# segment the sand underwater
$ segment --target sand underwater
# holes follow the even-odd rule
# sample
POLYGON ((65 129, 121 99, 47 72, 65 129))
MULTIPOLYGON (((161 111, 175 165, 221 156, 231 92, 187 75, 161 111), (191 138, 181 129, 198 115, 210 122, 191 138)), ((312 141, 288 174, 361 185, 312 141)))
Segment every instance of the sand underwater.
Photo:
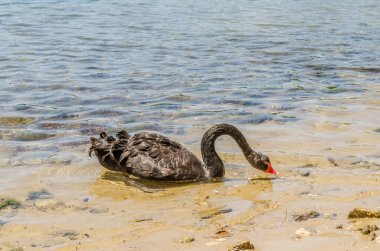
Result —
MULTIPOLYGON (((226 164, 226 176, 223 181, 212 183, 149 183, 150 186, 165 189, 154 193, 146 193, 124 184, 122 174, 106 171, 98 164, 96 158, 86 157, 88 145, 67 146, 67 150, 84 160, 78 164, 50 163, 48 168, 44 163, 27 169, 7 168, 12 150, 1 147, 2 161, 0 180, 3 188, 0 196, 13 198, 21 202, 21 206, 10 206, 0 210, 0 249, 5 250, 213 250, 227 250, 244 241, 250 241, 257 250, 353 250, 380 250, 380 238, 377 231, 369 237, 359 229, 369 225, 380 225, 380 218, 347 219, 349 212, 355 208, 365 208, 369 210, 380 210, 380 154, 380 134, 374 125, 379 125, 379 90, 375 90, 372 96, 364 95, 353 99, 339 99, 339 105, 331 105, 338 100, 330 100, 324 105, 311 106, 303 112, 308 113, 309 120, 294 124, 290 127, 280 122, 270 121, 253 126, 238 126, 246 135, 250 144, 260 151, 269 155, 274 166, 280 173, 279 177, 270 176, 252 169, 246 162, 233 140, 225 136, 217 140, 217 148, 226 164), (319 213, 309 218, 296 218, 313 211, 319 213)), ((196 127, 190 133, 172 138, 181 142, 194 142, 185 145, 200 157, 199 146, 200 138, 205 129, 196 127)))

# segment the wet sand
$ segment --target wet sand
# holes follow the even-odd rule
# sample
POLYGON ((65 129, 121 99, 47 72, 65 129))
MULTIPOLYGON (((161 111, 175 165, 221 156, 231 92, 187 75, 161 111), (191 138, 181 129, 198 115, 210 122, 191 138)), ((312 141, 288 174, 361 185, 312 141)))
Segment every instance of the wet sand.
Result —
MULTIPOLYGON (((371 241, 357 229, 365 225, 380 225, 380 219, 363 219, 351 220, 346 217, 356 206, 378 211, 380 203, 379 173, 380 161, 379 149, 380 136, 375 125, 379 125, 378 99, 363 100, 364 106, 345 104, 345 109, 321 106, 309 109, 307 122, 293 123, 291 128, 273 121, 253 126, 240 126, 252 146, 271 157, 272 164, 281 173, 277 178, 258 172, 249 166, 231 138, 223 137, 217 141, 217 148, 226 165, 226 176, 224 180, 212 183, 147 183, 152 187, 164 189, 154 193, 145 193, 123 183, 123 174, 106 171, 100 167, 95 158, 86 157, 87 145, 66 148, 75 158, 85 158, 80 164, 36 165, 27 169, 7 168, 5 164, 0 170, 0 179, 3 189, 0 197, 12 197, 22 202, 22 207, 15 209, 8 208, 0 210, 0 247, 4 250, 78 250, 187 250, 226 250, 247 239, 254 245, 256 250, 364 250, 380 250, 380 238, 371 241), (314 210, 320 214, 317 218, 301 221, 295 221, 295 215, 306 213, 314 210), (28 199, 30 192, 42 190, 49 192, 40 198, 28 199)), ((204 129, 200 127, 196 127, 186 135, 173 138, 183 143, 200 157, 199 141, 204 129)), ((4 149, 2 161, 6 163, 10 153, 4 149)))

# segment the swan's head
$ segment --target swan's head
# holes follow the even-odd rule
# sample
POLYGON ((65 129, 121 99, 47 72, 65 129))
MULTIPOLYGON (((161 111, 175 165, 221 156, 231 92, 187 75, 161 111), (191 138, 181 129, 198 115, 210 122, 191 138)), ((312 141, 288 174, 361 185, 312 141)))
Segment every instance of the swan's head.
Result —
POLYGON ((277 175, 279 174, 272 166, 268 156, 264 155, 260 153, 253 152, 248 155, 248 160, 251 165, 256 168, 267 173, 277 175))

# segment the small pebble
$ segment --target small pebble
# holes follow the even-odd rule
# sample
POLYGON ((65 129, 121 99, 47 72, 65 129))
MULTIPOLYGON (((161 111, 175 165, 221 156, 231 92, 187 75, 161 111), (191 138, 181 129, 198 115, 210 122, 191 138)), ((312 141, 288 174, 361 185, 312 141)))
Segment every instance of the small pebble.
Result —
POLYGON ((296 233, 296 238, 301 238, 308 237, 317 232, 314 230, 316 229, 312 228, 306 227, 308 228, 302 228, 298 229, 295 233, 296 233))
POLYGON ((227 231, 223 229, 220 230, 215 233, 215 238, 221 238, 230 237, 232 236, 231 233, 230 233, 227 231))
POLYGON ((184 237, 181 241, 181 243, 190 243, 195 241, 196 240, 192 237, 184 237))
POLYGON ((301 171, 298 173, 302 176, 306 177, 310 176, 311 172, 309 171, 301 171))
POLYGON ((371 241, 375 240, 377 236, 376 231, 375 233, 374 231, 370 233, 369 236, 369 240, 371 241))

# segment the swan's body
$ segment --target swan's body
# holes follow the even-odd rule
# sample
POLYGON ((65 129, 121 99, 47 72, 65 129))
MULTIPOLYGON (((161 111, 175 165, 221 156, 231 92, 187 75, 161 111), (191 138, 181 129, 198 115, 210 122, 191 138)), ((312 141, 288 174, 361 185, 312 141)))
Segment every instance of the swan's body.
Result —
POLYGON ((189 180, 196 180, 208 178, 224 177, 224 166, 220 158, 217 154, 214 146, 216 138, 222 135, 229 135, 234 138, 243 152, 246 158, 252 166, 260 170, 275 174, 278 173, 272 168, 268 157, 252 150, 248 144, 245 138, 239 130, 232 125, 224 124, 220 124, 212 127, 205 133, 202 139, 201 147, 204 164, 192 153, 184 147, 178 143, 173 141, 166 137, 158 134, 143 132, 131 136, 125 131, 120 132, 116 135, 117 139, 111 136, 107 136, 105 132, 101 133, 99 139, 91 138, 91 146, 89 154, 93 151, 97 157, 101 165, 110 170, 125 172, 141 178, 156 180, 174 181, 189 180))

